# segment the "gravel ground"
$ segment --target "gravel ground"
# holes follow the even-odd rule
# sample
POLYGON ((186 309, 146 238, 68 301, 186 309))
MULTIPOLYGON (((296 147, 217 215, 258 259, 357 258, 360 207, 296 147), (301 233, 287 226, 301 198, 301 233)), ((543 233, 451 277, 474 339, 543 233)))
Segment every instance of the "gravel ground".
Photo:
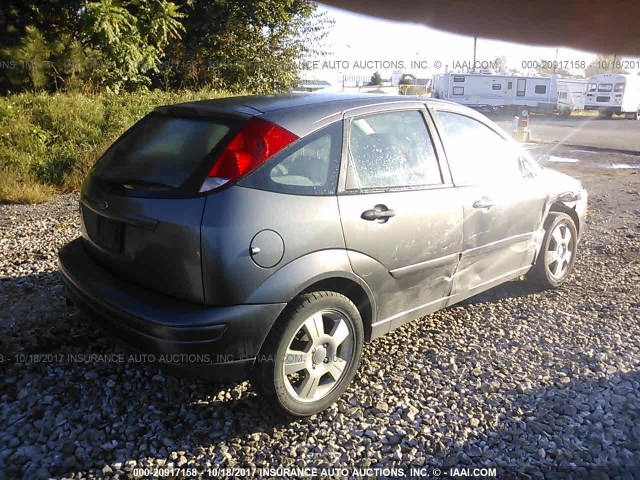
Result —
POLYGON ((204 477, 212 467, 405 467, 452 468, 497 467, 500 476, 508 477, 601 478, 615 466, 637 467, 626 472, 627 478, 640 478, 640 157, 558 149, 553 155, 582 159, 579 163, 548 163, 581 178, 590 192, 589 222, 571 281, 555 291, 540 291, 521 281, 510 282, 454 307, 413 322, 365 347, 364 360, 354 383, 336 406, 309 419, 286 419, 259 400, 248 382, 232 387, 178 379, 133 362, 85 361, 79 356, 122 354, 65 304, 55 260, 56 249, 79 234, 76 195, 61 196, 42 206, 0 206, 0 371, 0 478, 130 478, 134 467, 193 467, 204 477), (53 354, 54 363, 29 362, 29 354, 53 354), (623 163, 635 168, 602 168, 623 163))

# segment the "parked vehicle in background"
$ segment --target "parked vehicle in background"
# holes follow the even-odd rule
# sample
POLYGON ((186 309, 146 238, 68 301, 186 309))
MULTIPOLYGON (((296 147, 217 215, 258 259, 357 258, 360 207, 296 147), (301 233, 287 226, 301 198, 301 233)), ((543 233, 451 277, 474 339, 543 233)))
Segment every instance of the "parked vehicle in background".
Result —
POLYGON ((624 115, 628 119, 636 120, 640 119, 640 76, 631 74, 603 73, 589 77, 587 81, 587 98, 585 108, 588 110, 598 110, 600 118, 610 118, 614 115, 624 115))
POLYGON ((557 75, 551 75, 546 77, 518 76, 476 73, 447 73, 433 75, 432 97, 451 101, 474 108, 510 109, 515 112, 525 109, 534 113, 554 113, 569 114, 573 111, 583 109, 586 89, 586 80, 580 79, 564 79, 557 75))
POLYGON ((80 199, 82 236, 60 249, 60 271, 70 298, 85 316, 117 340, 140 352, 169 356, 168 365, 186 373, 220 381, 240 380, 252 375, 256 386, 286 412, 302 416, 319 412, 340 398, 358 369, 363 344, 406 323, 524 274, 547 288, 564 283, 573 269, 588 196, 577 180, 541 167, 508 135, 483 115, 454 103, 403 96, 316 94, 227 98, 158 108, 131 128, 99 160, 84 183, 80 199))
POLYGON ((587 79, 557 78, 558 88, 557 112, 564 115, 570 115, 572 112, 585 110, 586 100, 587 79))

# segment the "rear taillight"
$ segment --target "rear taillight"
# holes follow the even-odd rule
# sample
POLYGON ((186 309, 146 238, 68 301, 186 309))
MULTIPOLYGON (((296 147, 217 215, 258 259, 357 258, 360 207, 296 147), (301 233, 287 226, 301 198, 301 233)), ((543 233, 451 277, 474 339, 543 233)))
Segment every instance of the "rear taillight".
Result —
POLYGON ((257 118, 252 118, 232 140, 225 148, 217 160, 200 188, 200 192, 207 192, 237 180, 255 169, 276 153, 298 139, 296 135, 277 125, 257 118))

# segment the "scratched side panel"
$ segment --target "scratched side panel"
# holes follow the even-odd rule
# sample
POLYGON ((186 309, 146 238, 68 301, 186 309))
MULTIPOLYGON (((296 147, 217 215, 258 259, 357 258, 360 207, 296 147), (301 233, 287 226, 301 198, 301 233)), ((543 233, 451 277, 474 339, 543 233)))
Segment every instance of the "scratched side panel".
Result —
POLYGON ((390 321, 397 316, 448 296, 450 292, 453 273, 457 265, 462 243, 462 207, 457 189, 446 187, 432 189, 339 196, 338 200, 346 245, 354 272, 368 284, 377 297, 379 322, 390 321), (395 215, 385 222, 368 221, 361 218, 362 213, 378 204, 383 204, 395 211, 395 215))
POLYGON ((523 181, 512 185, 476 186, 460 187, 464 208, 463 244, 462 255, 454 280, 452 295, 456 296, 490 283, 511 273, 530 267, 533 261, 539 241, 538 237, 547 203, 547 194, 537 181, 523 181), (474 207, 474 203, 484 197, 489 197, 494 206, 487 210, 474 207))

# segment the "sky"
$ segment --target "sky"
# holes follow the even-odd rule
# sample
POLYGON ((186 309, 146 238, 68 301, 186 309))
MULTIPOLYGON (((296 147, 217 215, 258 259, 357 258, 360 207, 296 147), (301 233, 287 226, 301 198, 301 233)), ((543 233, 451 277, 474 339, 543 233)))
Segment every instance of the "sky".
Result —
MULTIPOLYGON (((450 71, 460 71, 473 61, 473 37, 459 35, 433 29, 422 25, 384 20, 356 14, 320 4, 319 11, 326 12, 328 18, 334 19, 335 23, 325 42, 325 48, 330 54, 322 58, 308 59, 307 68, 317 78, 335 79, 343 75, 355 74, 370 75, 377 69, 385 79, 396 69, 426 78, 437 72, 444 72, 447 65, 450 71)), ((595 57, 595 53, 560 47, 542 47, 478 38, 476 61, 488 62, 505 55, 509 67, 525 72, 532 69, 534 62, 545 60, 550 62, 559 61, 560 66, 576 74, 582 74, 583 66, 590 63, 595 57)), ((640 59, 623 58, 633 62, 632 72, 640 70, 640 59)))

